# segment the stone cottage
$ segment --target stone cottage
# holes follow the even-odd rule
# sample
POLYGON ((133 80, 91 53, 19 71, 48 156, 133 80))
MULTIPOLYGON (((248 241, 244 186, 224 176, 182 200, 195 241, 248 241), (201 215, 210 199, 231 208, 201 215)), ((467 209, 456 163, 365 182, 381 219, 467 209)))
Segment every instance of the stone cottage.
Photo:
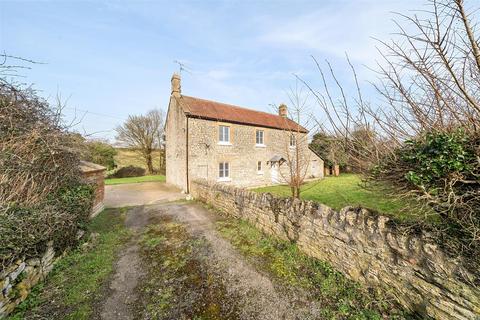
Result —
POLYGON ((305 178, 322 178, 324 173, 324 161, 309 149, 307 139, 308 130, 288 118, 287 106, 280 105, 278 115, 253 110, 227 104, 181 95, 181 80, 179 74, 173 74, 171 81, 171 94, 165 127, 166 143, 166 181, 188 193, 191 181, 200 178, 241 187, 263 186, 288 182, 292 169, 298 169, 305 178))

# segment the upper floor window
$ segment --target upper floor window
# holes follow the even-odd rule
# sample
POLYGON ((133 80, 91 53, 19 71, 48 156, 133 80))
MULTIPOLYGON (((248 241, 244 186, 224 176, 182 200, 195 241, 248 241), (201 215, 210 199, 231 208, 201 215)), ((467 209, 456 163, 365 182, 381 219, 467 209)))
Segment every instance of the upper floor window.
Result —
POLYGON ((219 178, 222 179, 228 179, 229 177, 229 163, 227 162, 223 162, 219 163, 219 178))
POLYGON ((290 137, 290 147, 295 147, 296 145, 296 138, 294 134, 291 134, 290 137))
POLYGON ((262 130, 256 130, 256 144, 259 145, 264 145, 264 131, 262 130))
POLYGON ((228 126, 224 126, 220 125, 219 128, 219 142, 222 143, 230 143, 230 127, 228 126))

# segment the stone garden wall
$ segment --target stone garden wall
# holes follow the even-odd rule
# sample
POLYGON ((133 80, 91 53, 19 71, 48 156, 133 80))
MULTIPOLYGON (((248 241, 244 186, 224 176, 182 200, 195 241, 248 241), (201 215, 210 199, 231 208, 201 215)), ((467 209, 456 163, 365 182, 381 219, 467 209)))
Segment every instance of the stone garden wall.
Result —
POLYGON ((387 217, 374 214, 364 209, 347 207, 337 212, 326 206, 312 202, 277 198, 269 194, 258 194, 254 192, 225 185, 213 184, 203 180, 192 182, 191 193, 196 199, 207 203, 229 215, 247 220, 266 233, 285 239, 295 241, 306 254, 328 262, 337 269, 352 279, 365 285, 378 288, 384 295, 394 298, 410 311, 437 319, 480 319, 480 288, 474 285, 479 279, 462 266, 462 257, 451 257, 441 250, 426 232, 413 235, 401 234, 387 217))
POLYGON ((41 257, 17 261, 0 272, 0 319, 7 315, 20 303, 25 300, 33 287, 40 281, 42 281, 51 270, 56 259, 52 243, 50 241, 45 252, 41 257))

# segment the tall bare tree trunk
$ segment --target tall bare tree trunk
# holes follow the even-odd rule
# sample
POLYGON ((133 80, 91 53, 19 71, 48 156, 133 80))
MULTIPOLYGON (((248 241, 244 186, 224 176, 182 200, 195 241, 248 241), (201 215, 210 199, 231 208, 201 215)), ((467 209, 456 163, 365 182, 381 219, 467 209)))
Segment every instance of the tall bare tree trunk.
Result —
POLYGON ((148 174, 153 174, 154 172, 152 157, 152 151, 150 150, 151 151, 147 151, 146 155, 145 153, 145 158, 147 166, 147 170, 148 174))

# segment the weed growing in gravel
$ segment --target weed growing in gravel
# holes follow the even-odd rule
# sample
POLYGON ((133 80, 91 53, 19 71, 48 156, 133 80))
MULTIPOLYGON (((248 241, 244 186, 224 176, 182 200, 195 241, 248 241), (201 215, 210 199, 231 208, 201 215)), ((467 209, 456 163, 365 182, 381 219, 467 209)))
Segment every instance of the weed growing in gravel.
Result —
POLYGON ((173 221, 167 217, 162 217, 158 223, 148 226, 141 236, 140 242, 142 259, 146 268, 147 274, 139 291, 140 300, 144 303, 137 306, 139 313, 144 313, 145 318, 152 319, 236 319, 235 301, 226 295, 226 291, 220 279, 213 275, 206 265, 208 246, 203 239, 190 236, 182 225, 173 221))
POLYGON ((102 283, 108 278, 112 271, 117 252, 129 235, 123 224, 123 216, 119 214, 117 210, 106 210, 97 216, 90 224, 88 228, 90 232, 96 232, 100 234, 98 241, 92 249, 86 252, 80 248, 70 252, 57 263, 45 282, 35 287, 27 299, 17 307, 16 311, 9 319, 47 318, 52 319, 73 319, 78 320, 91 318, 92 307, 101 290, 102 283))
POLYGON ((251 258, 258 267, 274 275, 281 283, 307 290, 312 298, 320 302, 324 319, 385 319, 404 319, 405 315, 391 305, 382 302, 375 299, 357 284, 349 280, 327 263, 307 256, 301 252, 295 244, 266 235, 247 222, 240 220, 228 219, 217 222, 219 232, 226 238, 248 258, 251 258))

